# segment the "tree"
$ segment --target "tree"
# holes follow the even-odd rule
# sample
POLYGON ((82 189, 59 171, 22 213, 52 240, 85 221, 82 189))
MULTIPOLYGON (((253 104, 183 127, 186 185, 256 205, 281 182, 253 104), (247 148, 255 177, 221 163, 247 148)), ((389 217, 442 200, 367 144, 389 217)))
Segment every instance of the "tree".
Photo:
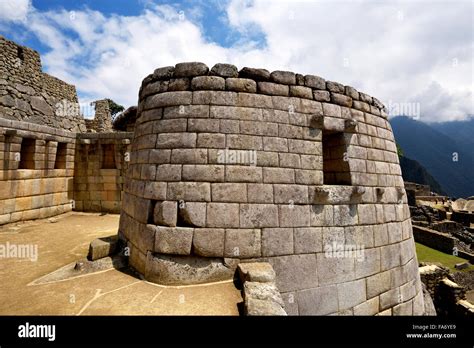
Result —
POLYGON ((125 109, 124 106, 121 105, 116 103, 112 100, 110 99, 106 99, 109 105, 109 109, 113 120, 117 114, 125 109))
POLYGON ((397 153, 399 157, 403 157, 403 151, 399 144, 397 143, 396 142, 397 152, 397 153))

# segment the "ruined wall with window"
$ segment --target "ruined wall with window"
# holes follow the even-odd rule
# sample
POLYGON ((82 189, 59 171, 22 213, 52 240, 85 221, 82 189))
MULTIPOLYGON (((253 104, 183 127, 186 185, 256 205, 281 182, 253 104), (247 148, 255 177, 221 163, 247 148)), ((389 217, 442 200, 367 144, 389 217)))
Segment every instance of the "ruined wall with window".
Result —
POLYGON ((0 117, 13 120, 19 120, 75 132, 86 132, 85 119, 81 116, 75 87, 43 72, 39 54, 30 48, 19 45, 7 39, 0 35, 0 117))
POLYGON ((124 181, 124 174, 128 166, 130 150, 130 142, 134 133, 118 132, 114 133, 87 133, 79 134, 76 147, 75 156, 74 185, 74 210, 78 211, 119 213, 121 205, 122 193, 124 181))
POLYGON ((173 67, 160 68, 144 79, 141 87, 129 168, 127 172, 119 236, 130 248, 130 264, 150 281, 167 284, 188 284, 232 278, 233 272, 225 270, 237 262, 268 261, 276 271, 276 282, 285 300, 285 309, 289 314, 310 315, 338 314, 343 315, 414 315, 423 313, 423 298, 408 206, 394 139, 383 105, 378 100, 347 86, 312 75, 301 75, 290 72, 248 68, 238 71, 234 65, 218 64, 211 69, 201 63, 180 63, 173 67))
POLYGON ((7 120, 0 118, 0 225, 26 220, 50 217, 69 211, 73 208, 74 149, 77 134, 58 129, 20 121, 7 120))

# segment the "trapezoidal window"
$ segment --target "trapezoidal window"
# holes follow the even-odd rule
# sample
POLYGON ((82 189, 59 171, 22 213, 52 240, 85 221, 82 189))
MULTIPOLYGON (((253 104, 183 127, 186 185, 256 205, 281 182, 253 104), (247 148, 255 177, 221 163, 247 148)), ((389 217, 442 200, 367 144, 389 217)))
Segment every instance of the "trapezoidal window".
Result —
POLYGON ((66 169, 66 165, 67 147, 67 143, 63 143, 59 142, 57 146, 56 156, 55 161, 54 169, 66 169))
POLYGON ((102 144, 102 164, 101 169, 116 169, 114 145, 112 144, 102 144))
POLYGON ((20 158, 19 169, 35 169, 35 161, 34 159, 36 143, 35 139, 27 138, 23 138, 22 140, 20 152, 20 158))
POLYGON ((347 146, 344 137, 344 133, 325 130, 323 130, 322 138, 323 152, 323 183, 326 185, 351 185, 351 180, 349 164, 347 157, 347 146))

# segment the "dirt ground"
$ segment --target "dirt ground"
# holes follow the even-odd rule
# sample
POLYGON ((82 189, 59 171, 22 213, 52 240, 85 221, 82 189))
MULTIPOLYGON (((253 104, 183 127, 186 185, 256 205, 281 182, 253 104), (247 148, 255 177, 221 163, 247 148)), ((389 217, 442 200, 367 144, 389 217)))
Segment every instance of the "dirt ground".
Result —
POLYGON ((86 257, 89 244, 93 239, 117 234, 119 216, 72 212, 49 219, 0 226, 0 245, 26 245, 32 248, 28 258, 10 257, 0 257, 0 315, 238 315, 238 303, 242 301, 241 295, 231 280, 223 282, 190 286, 163 286, 143 281, 128 273, 114 269, 45 284, 33 285, 32 282, 70 263, 86 257), (37 245, 37 260, 32 256, 37 245))

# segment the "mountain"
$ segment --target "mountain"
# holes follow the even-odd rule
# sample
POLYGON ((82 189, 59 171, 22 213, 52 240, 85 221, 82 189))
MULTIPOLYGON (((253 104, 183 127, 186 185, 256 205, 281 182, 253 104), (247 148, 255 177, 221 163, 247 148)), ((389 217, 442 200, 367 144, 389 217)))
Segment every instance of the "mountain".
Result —
MULTIPOLYGON (((474 195, 474 158, 472 147, 463 142, 459 142, 454 138, 447 135, 435 129, 430 125, 420 122, 408 117, 399 116, 389 119, 397 142, 403 150, 405 156, 418 162, 428 171, 448 194, 453 197, 466 197, 474 195)), ((450 127, 444 127, 445 130, 450 127)), ((462 139, 468 139, 467 136, 462 139)))
POLYGON ((404 181, 412 182, 416 183, 430 186, 431 191, 435 192, 441 195, 447 195, 440 185, 436 180, 420 163, 416 161, 403 156, 399 158, 403 177, 404 181))
POLYGON ((455 140, 458 143, 466 146, 470 146, 471 150, 474 149, 474 116, 469 119, 464 121, 456 121, 437 123, 431 123, 430 126, 440 132, 455 140))

